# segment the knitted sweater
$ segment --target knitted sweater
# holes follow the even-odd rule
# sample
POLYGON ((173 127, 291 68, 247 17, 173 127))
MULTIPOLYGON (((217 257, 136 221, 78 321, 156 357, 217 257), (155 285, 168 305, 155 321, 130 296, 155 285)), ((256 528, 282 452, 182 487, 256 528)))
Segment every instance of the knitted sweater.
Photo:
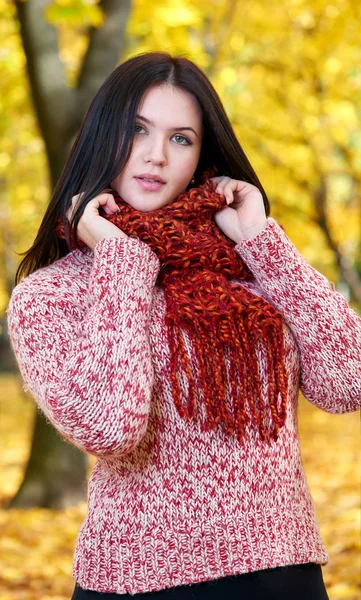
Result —
MULTIPOLYGON (((255 276, 254 282, 242 282, 252 293, 263 297, 284 314, 286 363, 289 375, 289 392, 286 424, 279 432, 279 439, 270 445, 261 442, 257 428, 248 423, 243 446, 218 428, 202 433, 198 422, 181 419, 173 402, 169 373, 169 350, 164 318, 166 308, 163 289, 155 285, 161 262, 146 243, 136 238, 105 238, 84 256, 78 249, 23 279, 14 289, 7 308, 10 339, 26 387, 50 422, 64 438, 84 452, 98 457, 88 483, 88 511, 77 536, 73 565, 73 579, 86 589, 122 594, 146 592, 280 566, 310 562, 326 565, 329 557, 322 541, 301 459, 297 415, 299 388, 307 399, 324 411, 337 414, 359 410, 361 402, 361 319, 322 274, 309 265, 274 219, 268 216, 266 227, 252 239, 242 241, 234 247, 255 276)), ((188 351, 192 357, 191 343, 183 332, 188 351)), ((259 353, 260 374, 264 373, 264 363, 259 353)), ((185 391, 188 380, 180 373, 185 391)))

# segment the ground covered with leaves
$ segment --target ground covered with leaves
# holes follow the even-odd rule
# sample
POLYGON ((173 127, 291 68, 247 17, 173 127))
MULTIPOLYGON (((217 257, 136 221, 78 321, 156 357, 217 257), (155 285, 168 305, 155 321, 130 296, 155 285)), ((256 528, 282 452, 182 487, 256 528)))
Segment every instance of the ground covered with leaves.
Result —
MULTIPOLYGON (((6 510, 7 505, 21 483, 30 448, 34 415, 34 404, 30 397, 23 397, 17 379, 2 375, 0 379, 0 395, 2 399, 1 426, 2 452, 0 456, 2 479, 0 492, 2 541, 2 567, 0 571, 0 600, 70 600, 75 585, 71 575, 73 553, 77 533, 86 513, 86 504, 64 510, 31 509, 25 510, 6 510)), ((302 455, 308 483, 314 500, 322 536, 331 560, 322 570, 330 600, 357 600, 361 597, 360 486, 360 412, 334 416, 319 409, 300 396, 299 418, 302 455)), ((95 461, 90 457, 89 471, 95 461)))

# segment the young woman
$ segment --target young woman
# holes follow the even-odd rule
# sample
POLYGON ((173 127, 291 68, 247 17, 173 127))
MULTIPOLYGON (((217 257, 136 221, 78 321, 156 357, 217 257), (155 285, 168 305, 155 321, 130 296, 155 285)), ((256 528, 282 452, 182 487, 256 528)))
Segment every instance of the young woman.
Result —
POLYGON ((66 440, 98 459, 88 482, 88 512, 77 538, 73 568, 74 600, 129 598, 231 598, 327 600, 321 567, 328 562, 302 464, 297 423, 297 401, 299 389, 313 403, 330 414, 359 410, 361 394, 361 319, 327 280, 307 263, 270 213, 267 195, 238 142, 218 96, 203 72, 189 59, 156 52, 138 55, 120 65, 107 79, 92 102, 34 242, 19 267, 16 282, 7 310, 11 342, 25 383, 48 420, 66 440))

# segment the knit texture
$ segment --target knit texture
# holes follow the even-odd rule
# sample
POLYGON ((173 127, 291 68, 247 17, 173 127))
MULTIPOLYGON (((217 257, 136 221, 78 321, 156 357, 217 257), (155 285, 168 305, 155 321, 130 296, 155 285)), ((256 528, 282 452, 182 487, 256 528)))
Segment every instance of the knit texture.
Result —
MULTIPOLYGON (((234 250, 234 243, 217 226, 213 218, 216 212, 227 206, 225 196, 215 192, 213 184, 205 175, 204 183, 180 194, 166 206, 146 212, 136 210, 113 191, 120 213, 109 215, 100 208, 101 215, 118 227, 126 234, 146 242, 160 260, 160 270, 156 284, 163 288, 166 305, 165 323, 167 327, 170 356, 170 376, 172 384, 172 397, 181 418, 201 420, 201 427, 206 431, 217 426, 223 428, 229 436, 235 434, 241 444, 247 421, 252 420, 258 427, 262 440, 269 442, 277 440, 279 428, 285 425, 288 379, 285 367, 282 314, 262 298, 257 298, 239 282, 253 280, 253 276, 239 254, 234 250), (265 358, 264 377, 267 381, 268 396, 264 396, 258 367, 257 346, 261 346, 265 358), (184 333, 189 337, 193 350, 192 360, 184 343, 184 333), (187 380, 188 390, 186 399, 182 388, 182 376, 187 380), (271 420, 272 429, 266 426, 267 411, 271 420), (228 359, 230 368, 225 367, 228 359)), ((66 218, 59 220, 56 232, 62 239, 67 238, 70 249, 75 249, 75 237, 66 218)), ((87 246, 79 238, 80 249, 87 246)))
MULTIPOLYGON (((263 444, 257 427, 251 422, 247 423, 242 446, 220 428, 202 432, 198 421, 182 420, 173 402, 165 312, 164 290, 156 285, 160 260, 144 241, 132 238, 105 238, 83 256, 79 249, 26 277, 14 289, 7 308, 9 335, 25 385, 47 418, 67 441, 98 458, 88 484, 88 512, 77 537, 73 566, 73 578, 85 589, 122 594, 154 591, 274 567, 307 562, 326 564, 329 558, 321 538, 300 454, 297 418, 298 390, 322 410, 338 414, 359 410, 361 403, 361 319, 348 305, 344 297, 303 258, 275 220, 269 216, 265 229, 252 239, 242 241, 234 247, 256 278, 242 283, 256 297, 263 297, 284 315, 285 360, 289 378, 286 421, 275 444, 263 444)), ((264 394, 267 398, 266 358, 259 348, 259 369, 264 394)), ((193 347, 185 330, 183 342, 192 359, 193 347)), ((182 377, 182 389, 187 392, 187 379, 182 377)))

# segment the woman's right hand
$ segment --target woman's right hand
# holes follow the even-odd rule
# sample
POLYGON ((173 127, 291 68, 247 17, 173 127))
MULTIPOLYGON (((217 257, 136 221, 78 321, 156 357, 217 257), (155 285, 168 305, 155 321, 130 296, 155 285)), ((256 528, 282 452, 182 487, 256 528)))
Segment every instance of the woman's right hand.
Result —
MULTIPOLYGON (((112 194, 104 191, 93 198, 88 202, 79 221, 77 229, 77 236, 88 246, 93 250, 98 242, 104 238, 119 237, 128 237, 123 231, 99 214, 98 208, 102 206, 106 214, 116 214, 118 211, 118 207, 112 194)), ((81 194, 78 194, 72 197, 72 205, 65 214, 70 223, 70 221, 79 198, 81 194)))

